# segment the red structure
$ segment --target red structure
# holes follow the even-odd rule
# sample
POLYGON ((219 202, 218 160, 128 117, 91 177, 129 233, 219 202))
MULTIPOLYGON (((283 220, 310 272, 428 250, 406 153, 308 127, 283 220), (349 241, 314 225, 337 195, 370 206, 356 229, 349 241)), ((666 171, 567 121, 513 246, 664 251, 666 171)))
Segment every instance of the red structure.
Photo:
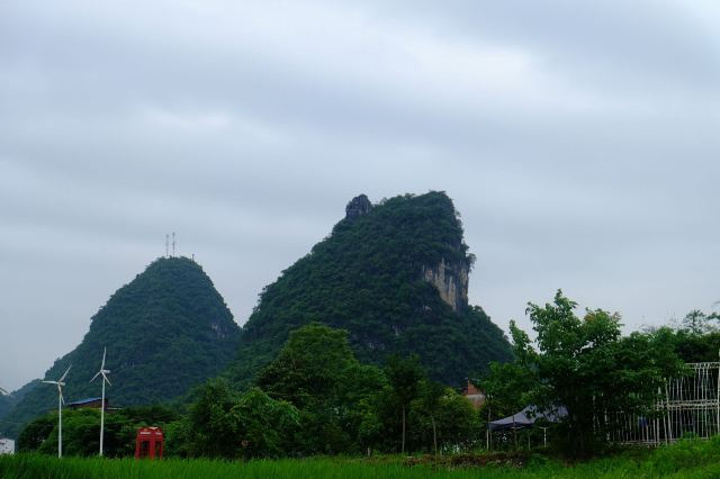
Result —
POLYGON ((163 454, 164 437, 162 429, 159 427, 143 427, 138 430, 136 441, 135 459, 141 459, 145 458, 154 459, 161 459, 163 454))

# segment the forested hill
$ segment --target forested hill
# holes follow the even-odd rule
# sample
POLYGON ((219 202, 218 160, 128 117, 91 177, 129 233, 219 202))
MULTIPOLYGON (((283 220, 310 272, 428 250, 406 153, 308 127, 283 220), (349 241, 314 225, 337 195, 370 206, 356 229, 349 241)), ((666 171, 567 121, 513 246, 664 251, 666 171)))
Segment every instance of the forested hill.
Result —
POLYGON ((432 378, 457 386, 469 375, 485 369, 489 361, 511 359, 511 349, 502 332, 481 309, 467 305, 468 276, 473 260, 463 239, 463 228, 451 199, 443 192, 433 192, 419 196, 405 195, 385 200, 374 207, 364 194, 352 200, 346 208, 346 217, 335 226, 330 236, 312 248, 311 252, 282 273, 278 280, 264 289, 257 306, 244 327, 238 356, 229 370, 229 377, 244 385, 275 356, 291 330, 314 321, 349 330, 353 349, 360 361, 381 363, 391 354, 418 354, 432 378))
MULTIPOLYGON (((64 395, 67 402, 101 395, 101 383, 89 382, 100 367, 104 347, 108 346, 106 368, 111 371, 109 379, 112 383, 107 392, 111 406, 125 406, 156 403, 180 396, 191 388, 220 373, 235 356, 240 330, 213 283, 198 264, 186 258, 158 258, 131 282, 116 291, 92 319, 89 330, 77 348, 60 359, 46 372, 45 379, 57 380, 72 363, 72 368, 67 377, 64 395)), ((0 429, 10 434, 17 433, 19 426, 33 417, 46 412, 57 405, 57 390, 50 385, 40 384, 28 393, 5 418, 5 425, 0 420, 0 429)))
MULTIPOLYGON (((40 380, 36 379, 26 384, 19 389, 15 391, 9 396, 0 395, 0 419, 6 416, 18 402, 24 398, 26 394, 40 384, 40 380)), ((0 427, 0 436, 3 431, 0 427)))

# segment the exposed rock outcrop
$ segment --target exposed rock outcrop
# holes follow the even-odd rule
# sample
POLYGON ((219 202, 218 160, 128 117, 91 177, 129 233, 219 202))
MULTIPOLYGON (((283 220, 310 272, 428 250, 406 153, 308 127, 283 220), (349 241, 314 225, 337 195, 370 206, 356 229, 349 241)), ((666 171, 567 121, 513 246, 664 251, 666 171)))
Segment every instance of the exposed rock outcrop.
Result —
POLYGON ((352 199, 347 205, 346 208, 346 219, 353 219, 368 213, 372 209, 373 205, 365 194, 362 194, 352 199))
POLYGON ((438 265, 423 268, 423 276, 424 280, 434 285, 438 290, 442 299, 457 312, 468 306, 468 295, 469 269, 467 264, 459 264, 447 262, 443 258, 438 265))

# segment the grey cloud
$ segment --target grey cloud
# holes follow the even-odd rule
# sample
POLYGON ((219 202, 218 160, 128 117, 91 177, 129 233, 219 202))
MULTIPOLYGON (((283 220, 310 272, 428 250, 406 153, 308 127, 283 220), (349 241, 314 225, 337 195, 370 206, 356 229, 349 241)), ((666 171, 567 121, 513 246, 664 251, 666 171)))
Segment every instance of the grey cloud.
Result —
POLYGON ((11 358, 12 367, 0 366, 0 377, 14 388, 37 375, 80 340, 94 311, 164 249, 164 233, 178 231, 182 255, 195 253, 242 324, 248 317, 262 288, 331 231, 351 197, 364 192, 374 201, 405 192, 447 191, 463 215, 468 242, 479 259, 471 281, 471 298, 505 327, 511 317, 522 320, 526 301, 546 302, 559 286, 585 306, 620 310, 630 330, 643 322, 658 324, 693 308, 709 308, 719 297, 715 284, 719 162, 718 34, 701 14, 718 15, 713 6, 675 2, 492 2, 263 2, 154 2, 6 2, 0 6, 0 150, 0 289, 9 293, 0 306, 0 350, 11 358))

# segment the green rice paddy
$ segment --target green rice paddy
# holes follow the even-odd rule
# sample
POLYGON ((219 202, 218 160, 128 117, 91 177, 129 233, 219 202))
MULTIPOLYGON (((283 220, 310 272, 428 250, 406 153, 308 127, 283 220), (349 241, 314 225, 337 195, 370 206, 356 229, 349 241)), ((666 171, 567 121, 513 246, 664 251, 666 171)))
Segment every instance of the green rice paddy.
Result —
POLYGON ((148 461, 136 461, 132 459, 113 459, 68 457, 61 459, 49 456, 31 455, 0 456, 0 477, 4 479, 19 479, 158 478, 221 478, 266 479, 279 478, 306 479, 326 478, 371 479, 390 478, 405 479, 444 478, 459 479, 508 478, 630 478, 634 479, 663 477, 674 478, 720 478, 720 438, 708 441, 686 441, 652 451, 632 450, 610 457, 572 465, 538 455, 520 460, 511 457, 498 460, 496 456, 464 456, 460 458, 445 458, 441 463, 429 458, 408 459, 396 457, 375 459, 327 458, 260 460, 245 462, 214 461, 205 459, 148 461))

